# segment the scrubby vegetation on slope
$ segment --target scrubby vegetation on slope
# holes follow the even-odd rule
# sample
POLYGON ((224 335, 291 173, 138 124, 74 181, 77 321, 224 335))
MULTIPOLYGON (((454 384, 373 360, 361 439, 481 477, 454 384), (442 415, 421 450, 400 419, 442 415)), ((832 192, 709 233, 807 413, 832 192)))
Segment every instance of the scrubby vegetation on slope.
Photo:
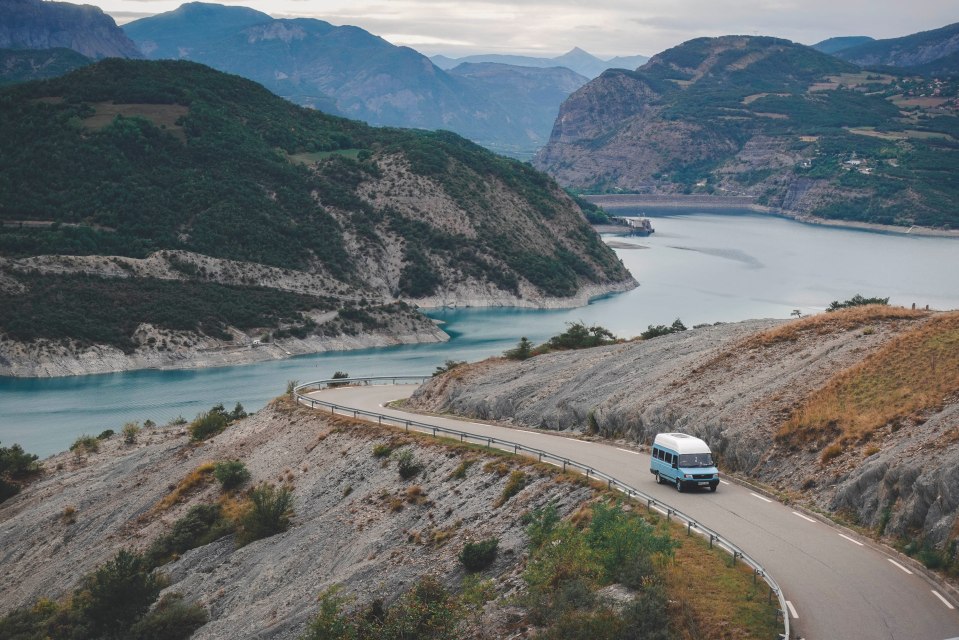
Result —
POLYGON ((918 327, 903 333, 855 366, 838 373, 823 387, 809 396, 780 428, 777 437, 788 442, 802 443, 807 441, 836 442, 843 446, 868 441, 877 430, 892 424, 895 428, 909 422, 921 421, 925 413, 941 409, 945 401, 959 394, 959 312, 934 316, 918 327))

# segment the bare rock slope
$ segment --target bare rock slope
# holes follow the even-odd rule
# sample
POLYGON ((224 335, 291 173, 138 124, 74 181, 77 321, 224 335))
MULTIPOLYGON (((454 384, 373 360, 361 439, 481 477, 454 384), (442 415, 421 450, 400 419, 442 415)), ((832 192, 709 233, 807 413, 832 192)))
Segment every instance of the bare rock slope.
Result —
MULTIPOLYGON (((915 539, 942 547, 954 539, 959 503, 959 400, 953 392, 935 400, 933 389, 904 389, 904 398, 923 397, 926 401, 857 436, 841 432, 833 420, 820 431, 791 436, 784 426, 801 410, 815 411, 824 394, 875 361, 915 335, 922 336, 943 321, 954 321, 956 314, 917 314, 902 310, 887 318, 828 314, 785 325, 782 321, 760 320, 703 328, 653 339, 585 350, 546 354, 521 362, 496 359, 461 368, 428 383, 411 398, 411 406, 424 411, 445 412, 548 429, 576 431, 648 444, 658 431, 684 431, 705 438, 717 453, 723 469, 769 484, 817 509, 828 510, 894 539, 915 539)), ((955 329, 936 331, 936 356, 921 355, 941 369, 937 379, 956 380, 955 364, 943 365, 943 356, 956 342, 955 329)))
POLYGON ((382 597, 388 604, 424 575, 433 574, 449 586, 463 578, 457 554, 466 542, 495 537, 500 540, 498 558, 492 570, 502 589, 511 590, 527 542, 519 514, 553 500, 565 514, 593 495, 590 487, 555 481, 548 472, 527 469, 528 485, 501 506, 494 506, 508 478, 483 466, 483 456, 295 407, 281 400, 203 444, 190 444, 182 427, 144 429, 137 444, 127 446, 118 436, 102 442, 100 452, 79 457, 66 453, 45 461, 46 475, 0 507, 0 561, 4 576, 0 590, 0 614, 28 604, 42 596, 57 598, 69 592, 81 577, 125 547, 145 548, 193 505, 218 501, 222 492, 213 480, 200 482, 167 509, 161 503, 180 482, 206 461, 243 459, 254 481, 292 486, 295 514, 289 531, 237 548, 232 536, 188 552, 163 570, 172 577, 169 589, 205 606, 211 619, 193 638, 295 638, 318 611, 317 594, 335 583, 364 603, 382 597), (395 462, 374 456, 373 447, 378 444, 409 448, 424 469, 414 480, 401 480, 395 462), (449 477, 466 457, 479 459, 460 480, 449 477))

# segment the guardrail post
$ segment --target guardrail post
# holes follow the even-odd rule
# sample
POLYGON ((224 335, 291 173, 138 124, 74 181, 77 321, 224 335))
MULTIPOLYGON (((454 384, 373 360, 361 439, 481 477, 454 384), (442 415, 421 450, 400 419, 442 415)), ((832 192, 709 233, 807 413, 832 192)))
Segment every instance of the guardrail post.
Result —
POLYGON ((709 534, 709 547, 711 550, 713 546, 714 536, 713 534, 709 534))
POLYGON ((410 425, 410 421, 408 419, 405 424, 405 429, 408 433, 410 425))
POLYGON ((738 551, 733 551, 733 553, 731 559, 731 566, 735 566, 736 565, 736 561, 740 555, 738 551))
POLYGON ((566 472, 567 461, 565 459, 563 462, 563 467, 562 467, 564 472, 566 472))
POLYGON ((668 508, 667 509, 667 522, 670 522, 671 520, 671 516, 673 512, 672 509, 668 508))
POLYGON ((491 448, 492 440, 493 439, 488 439, 487 444, 487 448, 491 448))
POLYGON ((611 489, 612 487, 612 481, 610 480, 608 480, 608 487, 606 488, 611 489))
POLYGON ((687 523, 687 536, 688 538, 691 534, 691 531, 692 523, 691 521, 687 523))

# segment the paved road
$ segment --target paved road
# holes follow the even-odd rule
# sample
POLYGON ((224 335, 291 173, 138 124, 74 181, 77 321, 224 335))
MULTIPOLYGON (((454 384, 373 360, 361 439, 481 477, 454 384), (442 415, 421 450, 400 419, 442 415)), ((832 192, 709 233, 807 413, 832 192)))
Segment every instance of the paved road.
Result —
MULTIPOLYGON (((648 455, 603 444, 581 441, 560 435, 490 425, 440 417, 411 416, 420 421, 473 433, 510 440, 592 466, 650 495, 660 498, 731 540, 768 569, 781 586, 789 604, 794 637, 809 640, 959 640, 959 613, 935 585, 910 568, 907 562, 890 557, 864 539, 848 534, 741 486, 724 482, 716 492, 678 493, 673 487, 657 485, 649 471, 648 455)), ((409 413, 383 407, 386 403, 410 395, 416 385, 345 387, 311 394, 332 403, 410 419, 409 413)))

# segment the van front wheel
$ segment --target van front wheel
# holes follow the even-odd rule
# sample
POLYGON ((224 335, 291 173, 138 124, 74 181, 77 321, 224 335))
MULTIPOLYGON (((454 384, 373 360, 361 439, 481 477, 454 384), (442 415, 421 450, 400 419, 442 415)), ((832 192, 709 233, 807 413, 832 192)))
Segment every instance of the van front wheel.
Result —
POLYGON ((683 492, 684 490, 683 484, 681 480, 677 478, 676 483, 676 488, 678 492, 683 492))
POLYGON ((658 473, 655 474, 656 483, 660 485, 664 484, 663 483, 663 480, 661 475, 658 473))

